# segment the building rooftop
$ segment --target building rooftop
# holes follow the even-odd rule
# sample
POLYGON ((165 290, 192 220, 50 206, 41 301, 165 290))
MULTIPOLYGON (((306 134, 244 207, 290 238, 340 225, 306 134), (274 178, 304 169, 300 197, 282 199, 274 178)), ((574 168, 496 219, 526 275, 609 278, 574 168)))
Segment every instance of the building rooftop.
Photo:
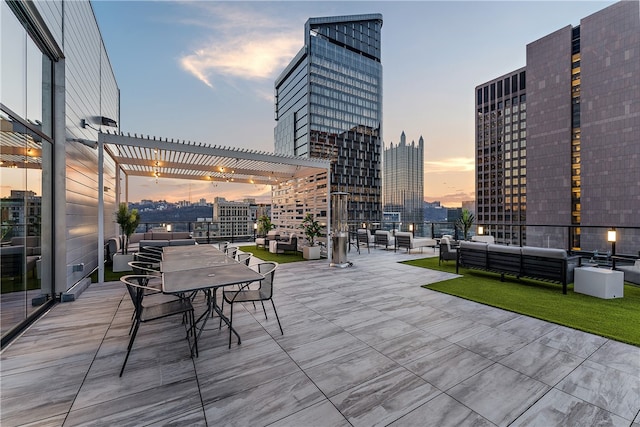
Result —
POLYGON ((1 353, 1 425, 9 426, 33 423, 52 425, 106 424, 111 425, 277 425, 281 426, 416 425, 627 425, 640 422, 639 348, 561 326, 446 295, 420 287, 453 275, 405 265, 397 262, 426 255, 376 249, 369 254, 348 252, 354 267, 342 269, 330 268, 326 260, 281 264, 275 274, 275 301, 285 334, 281 336, 273 311, 267 306, 268 319, 250 304, 234 309, 234 323, 242 337, 242 344, 227 348, 228 330, 211 321, 201 337, 199 358, 191 359, 182 326, 173 319, 142 325, 123 377, 118 376, 126 350, 133 306, 120 283, 93 284, 77 301, 57 305, 1 353))

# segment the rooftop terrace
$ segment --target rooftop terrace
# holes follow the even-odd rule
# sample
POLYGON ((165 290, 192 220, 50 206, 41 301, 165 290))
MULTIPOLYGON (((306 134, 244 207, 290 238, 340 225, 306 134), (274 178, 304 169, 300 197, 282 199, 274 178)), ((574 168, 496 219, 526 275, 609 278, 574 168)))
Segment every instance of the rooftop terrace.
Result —
POLYGON ((338 269, 328 267, 326 260, 280 264, 275 277, 275 300, 285 333, 281 335, 274 315, 267 305, 268 320, 250 304, 235 310, 234 323, 242 337, 242 344, 227 348, 228 331, 212 321, 201 337, 199 358, 191 359, 183 328, 173 319, 142 325, 123 377, 117 377, 126 351, 132 306, 120 282, 92 286, 76 301, 57 305, 1 354, 1 426, 26 425, 231 425, 316 426, 383 425, 485 426, 497 425, 640 425, 640 348, 425 289, 420 287, 453 275, 404 265, 397 261, 429 255, 373 250, 370 254, 349 252, 352 268, 338 269))

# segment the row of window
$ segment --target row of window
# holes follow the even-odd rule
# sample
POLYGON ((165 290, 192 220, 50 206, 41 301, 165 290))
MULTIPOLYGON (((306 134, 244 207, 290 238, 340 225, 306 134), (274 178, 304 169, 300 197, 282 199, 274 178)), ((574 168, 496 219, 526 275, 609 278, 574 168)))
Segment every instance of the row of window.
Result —
POLYGON ((477 89, 477 105, 487 103, 496 99, 516 92, 519 90, 526 90, 526 71, 521 71, 519 74, 515 74, 511 76, 477 89))

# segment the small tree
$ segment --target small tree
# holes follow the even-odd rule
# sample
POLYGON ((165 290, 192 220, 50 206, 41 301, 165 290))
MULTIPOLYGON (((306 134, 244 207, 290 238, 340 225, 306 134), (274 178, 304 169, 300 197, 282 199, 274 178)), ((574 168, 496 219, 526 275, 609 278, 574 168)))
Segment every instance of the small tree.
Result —
POLYGON ((322 226, 316 221, 311 213, 307 213, 300 226, 303 230, 306 237, 309 242, 310 246, 315 246, 315 238, 321 236, 322 226))
POLYGON ((116 213, 116 222, 120 225, 121 235, 120 239, 121 247, 121 253, 125 255, 128 251, 129 238, 136 230, 140 222, 140 216, 137 209, 129 210, 127 204, 123 202, 124 203, 120 203, 118 211, 116 213))
POLYGON ((464 240, 467 240, 469 232, 472 227, 475 220, 475 216, 467 209, 463 209, 461 215, 456 222, 456 227, 462 231, 464 240))
POLYGON ((265 235, 271 230, 276 227, 275 226, 267 215, 263 215, 259 217, 257 221, 258 225, 258 230, 257 230, 259 235, 265 235))

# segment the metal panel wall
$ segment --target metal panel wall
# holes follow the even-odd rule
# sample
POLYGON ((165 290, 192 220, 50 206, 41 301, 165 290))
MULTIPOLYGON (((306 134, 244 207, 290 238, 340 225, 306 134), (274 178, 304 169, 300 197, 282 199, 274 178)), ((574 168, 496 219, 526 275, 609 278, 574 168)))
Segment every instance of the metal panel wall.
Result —
MULTIPOLYGON (((104 215, 105 239, 115 235, 114 214, 116 207, 116 165, 109 156, 105 156, 103 188, 98 188, 98 150, 70 140, 77 139, 97 141, 97 130, 101 128, 99 117, 104 116, 119 121, 119 90, 104 46, 91 3, 87 1, 55 1, 36 3, 44 21, 49 25, 49 29, 63 49, 65 58, 65 140, 56 140, 55 144, 65 144, 65 200, 57 199, 55 203, 65 203, 66 235, 66 290, 98 266, 98 234, 98 191, 104 191, 105 201, 104 215), (82 129, 80 123, 84 119, 90 125, 82 129), (74 266, 84 265, 83 269, 74 272, 74 266)), ((65 268, 59 259, 56 268, 65 268)))

